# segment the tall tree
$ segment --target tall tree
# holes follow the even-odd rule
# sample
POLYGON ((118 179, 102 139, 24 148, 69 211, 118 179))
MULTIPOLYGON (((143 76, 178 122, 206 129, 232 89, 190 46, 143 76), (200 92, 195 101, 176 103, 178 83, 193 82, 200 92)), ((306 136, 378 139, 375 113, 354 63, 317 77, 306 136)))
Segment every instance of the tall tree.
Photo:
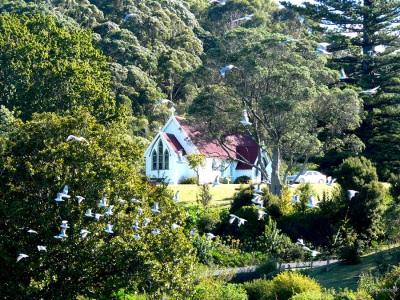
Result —
MULTIPOLYGON (((330 149, 342 146, 351 141, 353 137, 342 134, 346 130, 356 128, 360 122, 361 103, 355 91, 348 89, 329 88, 330 84, 338 80, 338 73, 326 67, 326 58, 315 54, 313 50, 316 45, 306 41, 284 44, 285 36, 271 34, 261 41, 245 44, 236 41, 237 49, 227 56, 234 67, 223 76, 214 71, 210 79, 213 84, 204 89, 195 102, 192 111, 196 115, 207 121, 211 130, 229 148, 229 144, 224 139, 228 133, 246 132, 252 136, 259 145, 259 158, 266 151, 272 161, 271 192, 279 196, 287 174, 292 167, 299 162, 306 163, 310 157, 321 154, 330 149), (287 167, 284 173, 280 171, 282 159, 286 159, 287 167), (243 109, 248 115, 248 120, 244 120, 243 109), (241 119, 246 122, 239 124, 241 119)), ((269 177, 265 169, 258 165, 265 178, 269 177)))
POLYGON ((34 112, 52 111, 62 115, 69 113, 74 113, 80 106, 88 108, 92 114, 103 120, 115 115, 115 104, 110 92, 111 77, 106 62, 105 58, 93 44, 91 34, 87 30, 75 29, 68 30, 57 25, 52 17, 27 14, 21 16, 6 14, 0 14, 0 103, 9 109, 18 111, 20 117, 27 121, 34 112))
POLYGON ((343 82, 356 86, 360 91, 373 88, 379 87, 377 94, 367 95, 362 94, 366 118, 356 134, 362 139, 366 146, 365 156, 378 164, 378 173, 386 179, 391 171, 400 167, 398 126, 399 122, 399 80, 398 71, 400 67, 398 50, 400 46, 400 40, 398 36, 398 25, 400 18, 400 1, 396 0, 335 1, 331 0, 317 0, 300 7, 287 2, 280 2, 287 8, 298 12, 300 16, 310 20, 310 31, 324 33, 326 40, 331 43, 328 49, 334 53, 328 65, 337 69, 344 68, 349 78, 343 82))
POLYGON ((53 113, 35 114, 30 122, 16 122, 6 141, 5 151, 0 154, 0 216, 0 262, 2 266, 0 273, 0 293, 3 299, 75 299, 79 296, 110 299, 112 292, 123 288, 127 293, 149 293, 161 299, 160 293, 165 293, 176 299, 186 298, 192 287, 195 252, 182 229, 171 230, 171 224, 176 223, 184 227, 184 212, 170 198, 170 192, 164 187, 149 186, 146 178, 140 175, 140 163, 142 152, 136 144, 126 137, 126 132, 117 124, 112 124, 108 130, 85 111, 80 111, 77 117, 60 117, 53 113), (68 185, 68 198, 58 202, 54 198, 68 185), (65 140, 71 134, 84 137, 87 141, 65 140), (66 223, 66 235, 60 237, 60 225, 66 223), (89 208, 93 214, 100 214, 98 219, 86 216, 89 208), (16 263, 17 257, 22 253, 29 255, 16 263), (159 212, 150 210, 155 203, 159 204, 159 212), (113 225, 112 232, 106 232, 107 224, 113 225), (80 236, 83 229, 89 231, 86 237, 80 236), (141 203, 132 203, 131 198, 137 198, 141 203), (38 246, 45 246, 47 251, 39 251, 38 246), (140 228, 132 228, 136 220, 140 228), (83 201, 79 201, 78 196, 84 196, 83 201), (145 218, 151 221, 145 226, 145 218), (106 214, 110 207, 112 213, 106 214))

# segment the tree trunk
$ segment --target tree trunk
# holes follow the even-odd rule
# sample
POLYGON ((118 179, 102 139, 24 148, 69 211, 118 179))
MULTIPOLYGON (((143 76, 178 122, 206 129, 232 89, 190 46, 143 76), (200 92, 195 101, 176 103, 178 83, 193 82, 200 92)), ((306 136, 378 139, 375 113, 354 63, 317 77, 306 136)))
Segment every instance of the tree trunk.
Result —
POLYGON ((271 178, 270 191, 271 193, 280 197, 281 196, 281 192, 282 186, 280 178, 280 162, 281 164, 280 155, 280 151, 279 147, 277 147, 273 149, 272 161, 271 165, 272 167, 271 178))

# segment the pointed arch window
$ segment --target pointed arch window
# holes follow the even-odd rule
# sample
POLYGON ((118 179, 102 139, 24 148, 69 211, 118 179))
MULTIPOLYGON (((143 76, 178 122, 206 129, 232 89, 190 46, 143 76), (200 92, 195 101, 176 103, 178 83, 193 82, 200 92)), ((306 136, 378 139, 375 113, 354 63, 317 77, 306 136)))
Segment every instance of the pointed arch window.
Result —
POLYGON ((157 154, 156 150, 153 150, 152 155, 152 169, 155 170, 157 169, 157 154))
POLYGON ((169 169, 169 153, 168 149, 165 149, 164 152, 164 169, 169 169))
POLYGON ((163 169, 163 144, 160 139, 158 146, 158 169, 163 169))

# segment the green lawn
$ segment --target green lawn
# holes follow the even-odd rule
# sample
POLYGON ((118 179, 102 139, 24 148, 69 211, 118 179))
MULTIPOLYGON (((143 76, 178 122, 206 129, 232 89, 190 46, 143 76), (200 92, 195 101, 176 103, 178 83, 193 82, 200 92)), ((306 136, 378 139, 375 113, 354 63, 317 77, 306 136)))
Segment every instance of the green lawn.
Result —
POLYGON ((396 252, 400 251, 400 246, 397 247, 380 251, 379 251, 377 255, 374 253, 366 255, 361 258, 361 263, 356 265, 341 265, 337 263, 331 265, 330 271, 326 273, 325 267, 320 267, 316 268, 311 272, 310 277, 315 278, 323 287, 328 288, 333 288, 337 290, 340 288, 344 288, 346 287, 355 291, 357 290, 358 282, 357 276, 363 273, 372 273, 372 274, 377 272, 377 265, 376 258, 379 257, 380 259, 384 258, 388 261, 394 259, 396 252))
MULTIPOLYGON (((221 184, 213 187, 210 184, 210 189, 212 197, 211 207, 228 207, 233 199, 235 194, 241 185, 239 184, 221 184)), ((196 204, 196 196, 199 192, 199 186, 192 184, 180 184, 176 185, 169 185, 169 187, 172 191, 174 193, 179 190, 180 194, 179 198, 182 203, 186 205, 192 204, 196 204)), ((324 184, 313 184, 312 186, 315 191, 317 195, 322 195, 324 191, 328 192, 332 190, 333 188, 324 184)), ((291 189, 294 193, 296 189, 291 189)), ((300 185, 294 185, 297 187, 300 185)))

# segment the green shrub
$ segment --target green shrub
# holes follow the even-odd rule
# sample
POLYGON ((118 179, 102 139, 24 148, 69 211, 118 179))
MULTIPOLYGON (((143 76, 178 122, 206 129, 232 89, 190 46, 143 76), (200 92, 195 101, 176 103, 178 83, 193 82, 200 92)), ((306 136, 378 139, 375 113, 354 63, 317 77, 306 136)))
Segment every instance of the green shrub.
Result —
POLYGON ((200 193, 196 194, 196 200, 197 204, 201 204, 206 208, 208 207, 212 200, 212 196, 210 191, 210 187, 208 184, 204 184, 199 186, 199 192, 200 193))
POLYGON ((234 184, 249 184, 250 182, 250 177, 243 175, 245 176, 241 176, 237 178, 236 179, 234 182, 234 184))
POLYGON ((240 285, 227 283, 223 281, 219 280, 214 280, 207 278, 202 281, 196 288, 193 294, 189 299, 196 300, 240 300, 244 300, 248 299, 247 297, 246 290, 240 285))
POLYGON ((212 252, 214 250, 214 246, 212 241, 211 240, 207 240, 205 237, 201 236, 196 236, 193 240, 193 245, 194 247, 197 251, 197 256, 200 262, 204 264, 210 265, 213 261, 212 252))
POLYGON ((198 182, 197 178, 195 177, 186 177, 180 180, 180 184, 197 184, 198 182))
POLYGON ((207 212, 205 212, 199 216, 198 225, 197 227, 199 231, 204 232, 209 232, 213 230, 217 224, 221 221, 220 212, 217 210, 211 210, 207 212))
POLYGON ((325 293, 313 291, 308 291, 304 292, 296 294, 289 299, 292 300, 317 300, 321 299, 326 300, 335 300, 334 296, 325 293))
POLYGON ((267 260, 267 261, 261 264, 257 267, 256 272, 257 273, 260 275, 267 275, 277 271, 277 265, 275 260, 267 260))
POLYGON ((359 264, 361 261, 360 255, 358 251, 357 247, 353 246, 344 246, 339 250, 339 254, 338 256, 341 261, 342 264, 348 265, 352 265, 359 264))
POLYGON ((248 300, 264 300, 275 299, 270 297, 273 295, 271 294, 272 288, 272 281, 263 279, 257 279, 250 282, 246 282, 242 285, 245 289, 248 296, 248 300))

